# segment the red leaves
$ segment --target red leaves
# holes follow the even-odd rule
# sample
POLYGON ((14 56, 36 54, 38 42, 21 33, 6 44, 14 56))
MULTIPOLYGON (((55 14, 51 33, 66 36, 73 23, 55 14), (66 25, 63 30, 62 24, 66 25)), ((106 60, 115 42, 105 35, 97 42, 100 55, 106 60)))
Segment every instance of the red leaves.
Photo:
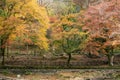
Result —
POLYGON ((119 38, 120 31, 120 27, 119 25, 120 21, 120 17, 118 17, 120 14, 120 5, 117 3, 120 3, 120 0, 112 0, 112 1, 101 3, 100 4, 95 6, 91 6, 86 12, 84 22, 85 20, 85 30, 86 28, 88 32, 89 30, 90 36, 89 35, 90 40, 87 42, 86 51, 87 51, 91 53, 92 54, 97 54, 98 56, 98 52, 103 53, 107 53, 110 52, 105 50, 108 49, 108 51, 110 47, 115 48, 116 48, 116 46, 120 45, 119 42, 120 36, 119 38), (114 33, 116 34, 113 34, 114 33))
POLYGON ((58 20, 57 16, 51 16, 53 17, 49 17, 50 21, 50 23, 54 23, 58 20))
POLYGON ((33 42, 31 39, 27 38, 25 40, 24 38, 24 43, 29 44, 29 45, 34 43, 33 42))

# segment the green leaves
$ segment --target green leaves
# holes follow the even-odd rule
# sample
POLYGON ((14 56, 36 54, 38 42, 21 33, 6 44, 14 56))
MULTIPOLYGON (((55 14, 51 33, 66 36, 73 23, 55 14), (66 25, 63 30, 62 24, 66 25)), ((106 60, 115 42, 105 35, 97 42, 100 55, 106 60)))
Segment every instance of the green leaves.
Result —
POLYGON ((4 18, 8 18, 11 14, 12 9, 14 8, 15 4, 11 4, 13 3, 6 5, 5 5, 3 10, 1 7, 0 12, 0 16, 4 18))
POLYGON ((60 47, 62 47, 64 52, 67 53, 71 54, 72 53, 77 50, 77 51, 80 50, 82 49, 80 48, 84 48, 80 46, 83 46, 84 43, 87 38, 87 33, 83 31, 81 24, 82 24, 79 20, 79 15, 81 14, 77 13, 79 14, 70 14, 62 17, 58 23, 55 23, 57 27, 53 27, 55 31, 56 28, 56 30, 60 28, 61 31, 59 33, 57 32, 53 34, 53 36, 54 40, 61 41, 59 44, 61 44, 60 47), (60 36, 58 37, 54 37, 55 35, 60 36))
POLYGON ((66 25, 68 24, 63 24, 62 26, 64 31, 68 32, 69 31, 72 29, 72 26, 66 25))
POLYGON ((7 18, 8 17, 8 13, 5 11, 1 9, 0 10, 0 16, 4 18, 7 18))

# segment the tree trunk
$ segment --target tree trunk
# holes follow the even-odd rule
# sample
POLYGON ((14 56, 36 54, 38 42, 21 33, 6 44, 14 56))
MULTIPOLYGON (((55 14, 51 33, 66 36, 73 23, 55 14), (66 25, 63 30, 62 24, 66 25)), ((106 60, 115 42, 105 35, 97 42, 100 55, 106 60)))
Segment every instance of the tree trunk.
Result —
POLYGON ((2 58, 2 64, 4 67, 5 63, 5 48, 1 48, 2 58))
POLYGON ((7 44, 6 49, 6 54, 8 58, 9 56, 9 46, 7 44))
POLYGON ((71 65, 70 64, 71 57, 71 53, 68 53, 68 55, 67 66, 71 65))
POLYGON ((28 43, 26 46, 27 54, 29 54, 29 48, 28 43))
POLYGON ((108 62, 110 66, 113 66, 114 64, 113 65, 114 55, 109 55, 107 56, 108 58, 108 62))

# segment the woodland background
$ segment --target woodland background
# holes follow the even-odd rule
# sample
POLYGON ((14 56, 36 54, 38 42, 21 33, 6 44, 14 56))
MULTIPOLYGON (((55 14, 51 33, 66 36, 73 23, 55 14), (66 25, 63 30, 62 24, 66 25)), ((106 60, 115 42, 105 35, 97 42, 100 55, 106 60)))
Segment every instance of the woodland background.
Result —
POLYGON ((120 0, 36 0, 0 0, 0 56, 1 68, 119 68, 120 62, 119 56, 120 48, 120 0))

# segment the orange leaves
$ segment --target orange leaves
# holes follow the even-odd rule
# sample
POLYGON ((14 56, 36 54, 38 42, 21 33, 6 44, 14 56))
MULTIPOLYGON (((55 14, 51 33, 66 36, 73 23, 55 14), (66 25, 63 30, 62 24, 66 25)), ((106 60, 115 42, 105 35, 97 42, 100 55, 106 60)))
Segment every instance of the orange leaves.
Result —
POLYGON ((81 27, 79 26, 80 22, 78 25, 77 21, 78 23, 78 14, 68 14, 70 15, 62 16, 61 19, 56 22, 55 23, 52 28, 52 32, 53 30, 52 35, 53 36, 56 38, 58 38, 59 39, 64 37, 62 36, 67 37, 68 37, 75 34, 79 34, 79 29, 78 31, 77 26, 81 27), (55 35, 54 36, 54 34, 55 34, 55 35))
POLYGON ((70 54, 74 52, 75 50, 79 50, 83 48, 84 46, 84 45, 86 38, 87 33, 85 31, 84 33, 82 27, 83 25, 82 20, 81 13, 75 13, 73 14, 69 14, 65 16, 59 17, 61 18, 57 20, 59 21, 55 22, 55 24, 51 27, 52 29, 52 38, 53 44, 51 44, 55 46, 53 47, 62 48, 65 53, 70 53, 70 54), (55 42, 57 42, 57 43, 53 43, 55 42))
POLYGON ((28 38, 25 38, 24 41, 24 43, 26 43, 30 45, 33 44, 32 40, 28 38))
POLYGON ((55 23, 57 20, 58 19, 57 16, 51 16, 50 18, 49 16, 50 23, 55 23))
POLYGON ((88 29, 86 30, 89 31, 90 36, 89 37, 90 39, 86 45, 87 45, 86 48, 87 46, 86 50, 89 52, 93 52, 90 54, 94 53, 92 54, 97 54, 97 52, 102 53, 109 54, 109 52, 113 49, 111 48, 115 49, 116 47, 116 46, 120 45, 119 42, 120 36, 119 38, 120 30, 119 24, 120 22, 120 17, 118 17, 120 13, 119 10, 120 10, 119 8, 120 6, 118 4, 120 1, 118 0, 112 0, 108 2, 106 1, 103 3, 101 3, 95 6, 91 6, 86 12, 84 22, 85 20, 85 25, 84 29, 88 29))
POLYGON ((25 26, 23 25, 19 25, 21 26, 18 26, 14 32, 15 32, 16 36, 19 36, 24 34, 25 32, 26 34, 25 30, 25 26))
POLYGON ((99 43, 92 41, 88 41, 83 51, 88 53, 98 55, 99 53, 98 52, 100 49, 101 45, 99 43))
POLYGON ((18 39, 19 41, 19 45, 21 41, 21 43, 33 44, 33 43, 41 48, 46 49, 48 49, 48 43, 47 43, 48 41, 46 37, 46 32, 49 26, 50 26, 49 23, 49 19, 45 8, 38 5, 36 0, 16 0, 18 1, 14 0, 6 0, 6 2, 4 8, 5 9, 4 12, 8 12, 9 14, 6 19, 2 19, 4 18, 0 17, 0 40, 2 36, 3 41, 4 39, 4 44, 1 45, 4 45, 5 44, 7 40, 13 40, 17 42, 18 39), (13 6, 12 10, 8 11, 9 7, 10 4, 14 5, 13 6))

